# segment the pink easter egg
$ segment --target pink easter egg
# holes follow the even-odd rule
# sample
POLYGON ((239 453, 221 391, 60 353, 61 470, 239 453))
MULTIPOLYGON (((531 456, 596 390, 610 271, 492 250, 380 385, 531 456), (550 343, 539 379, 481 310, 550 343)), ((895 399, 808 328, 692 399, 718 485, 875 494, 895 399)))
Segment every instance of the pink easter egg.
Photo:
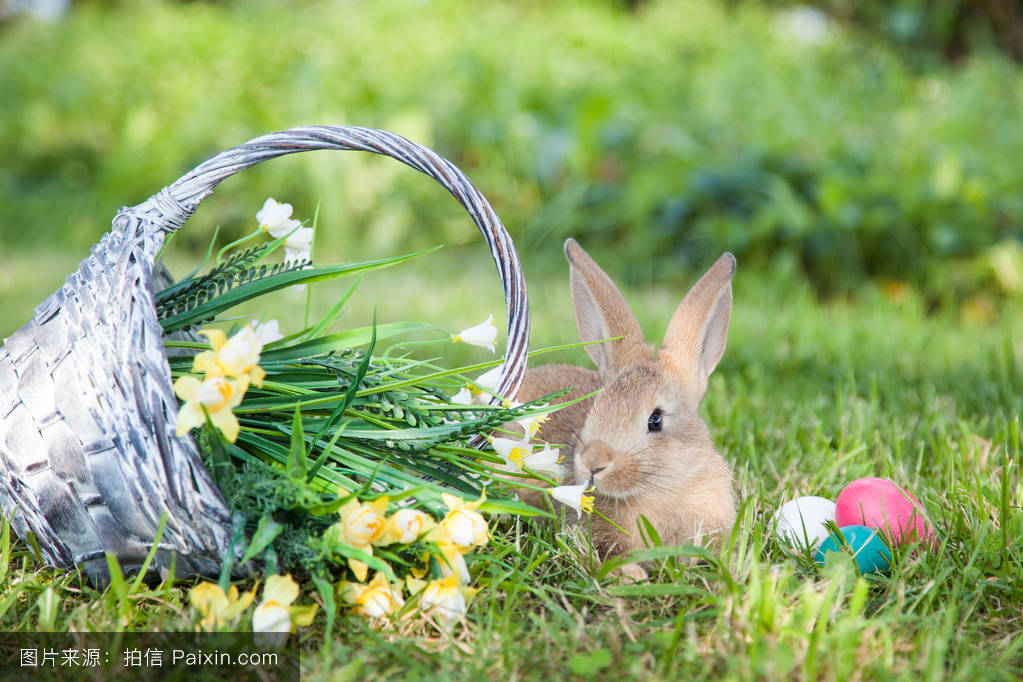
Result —
POLYGON ((841 491, 836 500, 835 521, 838 526, 855 525, 865 525, 878 530, 896 545, 903 545, 913 540, 930 541, 931 547, 935 544, 933 527, 929 521, 922 505, 911 493, 903 489, 890 480, 878 478, 861 478, 850 483, 841 491))

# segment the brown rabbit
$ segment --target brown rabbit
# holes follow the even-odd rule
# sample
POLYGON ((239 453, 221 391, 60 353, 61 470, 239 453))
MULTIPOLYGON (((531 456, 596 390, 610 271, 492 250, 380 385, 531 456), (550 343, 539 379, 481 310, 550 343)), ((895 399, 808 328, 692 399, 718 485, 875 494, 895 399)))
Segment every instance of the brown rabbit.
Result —
MULTIPOLYGON (((635 316, 615 284, 574 240, 568 239, 564 248, 570 264, 571 290, 580 337, 583 342, 624 337, 584 347, 597 367, 597 372, 569 365, 544 366, 528 371, 516 398, 524 402, 571 387, 570 398, 603 389, 594 397, 553 413, 536 437, 547 442, 566 444, 566 483, 592 483, 595 508, 625 530, 625 534, 596 515, 592 515, 593 544, 606 555, 644 547, 637 525, 640 513, 647 517, 666 545, 683 544, 718 535, 732 528, 736 512, 730 467, 715 450, 708 428, 696 411, 707 389, 708 378, 724 352, 732 305, 731 284, 736 260, 725 252, 685 296, 672 317, 660 349, 656 352, 645 342, 635 316)), ((622 572, 636 578, 646 577, 645 570, 633 563, 622 572)))

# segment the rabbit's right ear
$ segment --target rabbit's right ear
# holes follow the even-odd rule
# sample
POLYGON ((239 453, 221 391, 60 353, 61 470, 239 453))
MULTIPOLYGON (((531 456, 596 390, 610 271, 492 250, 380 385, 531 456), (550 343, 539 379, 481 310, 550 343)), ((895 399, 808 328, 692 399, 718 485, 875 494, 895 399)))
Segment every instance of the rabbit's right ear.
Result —
POLYGON ((602 381, 605 382, 623 367, 632 364, 637 354, 642 352, 645 347, 642 332, 634 314, 620 291, 608 276, 579 245, 573 238, 565 242, 565 252, 570 264, 571 291, 580 340, 584 342, 590 342, 617 337, 625 338, 585 346, 585 350, 596 365, 602 381))
POLYGON ((731 284, 736 268, 736 260, 732 254, 724 253, 690 290, 677 308, 670 322, 658 355, 674 371, 687 391, 693 406, 698 405, 706 391, 709 376, 720 360, 724 352, 732 307, 732 295, 731 284))

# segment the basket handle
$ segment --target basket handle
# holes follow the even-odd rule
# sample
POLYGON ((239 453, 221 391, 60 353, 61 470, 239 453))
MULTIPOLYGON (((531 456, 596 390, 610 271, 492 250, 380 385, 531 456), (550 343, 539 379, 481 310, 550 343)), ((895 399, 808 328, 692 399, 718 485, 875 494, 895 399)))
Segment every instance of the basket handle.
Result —
MULTIPOLYGON (((488 243, 504 290, 508 327, 507 351, 497 391, 502 398, 509 399, 516 394, 526 368, 529 337, 529 310, 525 279, 512 239, 488 201, 456 166, 428 148, 386 131, 357 127, 310 126, 295 128, 262 136, 223 152, 206 161, 142 204, 121 210, 114 222, 115 228, 134 230, 136 237, 144 241, 146 252, 155 256, 165 237, 180 228, 220 182, 241 170, 276 157, 299 152, 324 149, 365 151, 391 157, 433 178, 451 193, 469 214, 488 243)), ((484 437, 476 435, 471 442, 480 445, 484 437)))

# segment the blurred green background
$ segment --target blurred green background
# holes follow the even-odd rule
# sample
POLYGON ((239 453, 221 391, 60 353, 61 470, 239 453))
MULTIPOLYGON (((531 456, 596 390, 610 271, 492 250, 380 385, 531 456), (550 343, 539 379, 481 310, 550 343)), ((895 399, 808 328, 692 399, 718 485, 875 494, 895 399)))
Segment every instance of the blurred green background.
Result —
MULTIPOLYGON (((574 235, 629 289, 680 292, 724 249, 735 252, 746 275, 795 281, 827 300, 878 292, 892 301, 910 297, 927 310, 956 310, 976 320, 993 320, 1023 292, 1023 78, 1019 62, 1023 21, 1017 3, 823 0, 812 7, 788 2, 730 1, 571 2, 422 0, 270 3, 79 2, 42 21, 6 2, 0 29, 0 335, 10 335, 99 239, 120 206, 137 204, 209 156, 257 135, 302 124, 351 124, 389 129, 432 147, 462 168, 494 205, 518 244, 534 291, 559 293, 534 297, 538 318, 553 329, 551 341, 572 341, 561 242, 574 235)), ((276 160, 226 181, 174 241, 173 261, 195 263, 217 224, 227 239, 247 233, 266 195, 293 203, 300 219, 320 210, 319 260, 355 260, 445 243, 436 263, 377 288, 368 305, 397 301, 428 319, 435 309, 408 292, 432 280, 462 292, 473 312, 500 309, 500 294, 478 237, 462 210, 431 181, 386 158, 320 152, 276 160)))

